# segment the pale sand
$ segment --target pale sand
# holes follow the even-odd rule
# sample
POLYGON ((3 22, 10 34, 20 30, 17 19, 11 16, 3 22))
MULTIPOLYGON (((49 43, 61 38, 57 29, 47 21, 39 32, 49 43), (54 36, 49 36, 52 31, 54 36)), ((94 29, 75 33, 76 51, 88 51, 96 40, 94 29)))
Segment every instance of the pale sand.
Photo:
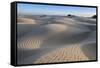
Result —
MULTIPOLYGON (((18 46, 17 44, 18 50, 18 64, 29 64, 44 63, 59 62, 63 62, 78 61, 91 60, 95 60, 96 58, 96 43, 93 42, 97 41, 93 38, 95 38, 95 25, 91 25, 91 23, 89 22, 85 22, 87 23, 81 24, 84 23, 73 19, 65 18, 59 18, 59 19, 57 22, 56 20, 52 21, 52 23, 40 25, 38 27, 37 25, 33 27, 34 24, 31 26, 24 25, 29 22, 29 24, 33 22, 35 22, 35 24, 37 24, 36 21, 29 20, 31 21, 24 20, 25 24, 18 24, 18 46), (87 42, 89 43, 91 44, 87 44, 87 42), (20 30, 21 28, 21 32, 20 30), (92 39, 94 40, 91 40, 92 39)), ((47 23, 48 19, 46 22, 43 23, 47 23)), ((51 21, 50 19, 49 22, 51 21)))
POLYGON ((34 62, 33 61, 34 64, 37 63, 35 64, 40 63, 47 63, 60 62, 65 62, 78 61, 82 61, 89 60, 89 59, 84 53, 81 49, 80 44, 72 44, 74 45, 70 45, 66 47, 60 48, 57 49, 53 51, 42 56, 34 62))
POLYGON ((21 48, 25 50, 36 49, 40 48, 41 43, 42 45, 43 39, 39 38, 34 38, 36 37, 32 38, 34 37, 27 37, 27 40, 25 37, 24 40, 19 41, 17 46, 20 50, 21 48), (29 39, 28 40, 28 38, 29 38, 29 39))
MULTIPOLYGON (((40 48, 40 44, 41 46, 43 42, 45 39, 51 38, 49 37, 54 38, 56 39, 58 36, 59 40, 61 38, 67 37, 64 35, 71 35, 72 33, 72 36, 74 32, 74 36, 76 32, 76 34, 79 33, 80 34, 88 31, 89 30, 85 30, 85 31, 81 29, 73 27, 66 26, 62 24, 47 24, 49 25, 45 25, 35 30, 38 30, 35 32, 30 32, 21 38, 20 39, 18 42, 17 48, 18 46, 19 50, 20 48, 28 50, 26 49, 33 49, 40 48), (65 32, 66 30, 67 32, 68 33, 65 32), (43 32, 43 36, 42 34, 43 32), (53 36, 55 37, 52 37, 53 36)), ((51 42, 53 40, 52 38, 51 42)), ((46 47, 48 45, 47 43, 46 47)), ((61 39, 60 41, 62 41, 61 39)))
POLYGON ((63 24, 47 24, 49 25, 45 25, 44 28, 45 28, 51 33, 59 33, 64 31, 67 30, 68 26, 67 26, 63 24))
MULTIPOLYGON (((28 33, 28 35, 26 35, 22 38, 20 40, 18 43, 17 47, 19 48, 26 49, 33 49, 40 48, 40 45, 44 42, 42 41, 46 38, 45 37, 41 37, 35 36, 38 34, 34 35, 34 32, 31 33, 28 33), (33 35, 33 36, 32 37, 32 35, 33 35)), ((51 25, 47 25, 40 28, 39 30, 42 31, 41 29, 45 28, 45 30, 46 28, 48 32, 49 30, 48 34, 50 33, 54 33, 53 34, 62 32, 66 30, 66 26, 65 25, 57 24, 49 24, 51 25)), ((51 35, 44 35, 46 36, 50 36, 51 35)), ((39 34, 41 35, 41 31, 39 34)))
POLYGON ((17 18, 18 25, 19 24, 37 24, 35 20, 27 18, 17 18))

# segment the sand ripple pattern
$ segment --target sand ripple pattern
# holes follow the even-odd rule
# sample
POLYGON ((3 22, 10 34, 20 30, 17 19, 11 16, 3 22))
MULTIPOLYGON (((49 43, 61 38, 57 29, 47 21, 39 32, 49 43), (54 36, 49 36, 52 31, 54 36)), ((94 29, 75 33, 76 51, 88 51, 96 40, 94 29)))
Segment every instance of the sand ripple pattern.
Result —
POLYGON ((72 45, 71 45, 67 47, 59 48, 56 50, 51 52, 44 55, 34 62, 35 63, 47 63, 60 62, 65 62, 76 61, 80 61, 89 60, 89 58, 85 55, 81 49, 79 44, 74 44, 72 45))
POLYGON ((18 50, 17 49, 18 57, 18 64, 32 64, 47 63, 64 62, 81 61, 96 60, 96 22, 97 21, 86 18, 86 19, 82 17, 71 17, 73 18, 67 17, 57 16, 47 16, 43 17, 35 16, 31 18, 30 17, 26 19, 27 18, 19 18, 18 21, 18 28, 17 32, 18 32, 17 46, 18 50), (46 17, 48 18, 45 18, 46 17))
POLYGON ((40 48, 41 43, 42 45, 43 39, 41 38, 36 38, 32 37, 30 38, 29 38, 22 40, 18 43, 18 48, 27 49, 25 50, 30 49, 35 49, 40 48))

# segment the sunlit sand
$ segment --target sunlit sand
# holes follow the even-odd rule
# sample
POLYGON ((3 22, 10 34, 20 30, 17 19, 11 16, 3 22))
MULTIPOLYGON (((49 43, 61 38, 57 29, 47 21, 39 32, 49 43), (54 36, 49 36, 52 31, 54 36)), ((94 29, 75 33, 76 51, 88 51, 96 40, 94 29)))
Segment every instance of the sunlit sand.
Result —
POLYGON ((43 17, 39 16, 37 18, 33 17, 34 18, 18 18, 18 25, 17 23, 18 29, 18 41, 17 39, 18 45, 17 43, 18 51, 18 64, 29 64, 46 63, 63 62, 80 61, 95 60, 96 58, 96 20, 90 18, 76 17, 78 16, 74 17, 70 18, 71 17, 65 17, 61 16, 57 17, 57 18, 52 16, 52 17, 47 16, 43 17), (53 17, 53 21, 51 18, 53 17), (46 17, 46 21, 45 19, 46 17))

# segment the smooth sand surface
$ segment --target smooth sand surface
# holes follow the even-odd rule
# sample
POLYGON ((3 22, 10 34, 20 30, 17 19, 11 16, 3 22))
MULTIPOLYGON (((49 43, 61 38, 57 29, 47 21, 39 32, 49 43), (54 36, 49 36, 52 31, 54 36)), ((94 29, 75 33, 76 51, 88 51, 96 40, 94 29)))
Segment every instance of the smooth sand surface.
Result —
MULTIPOLYGON (((17 39, 18 45, 17 44, 18 50, 18 64, 30 64, 45 63, 62 62, 79 61, 96 60, 96 21, 91 19, 87 20, 89 18, 84 18, 84 19, 80 17, 74 18, 76 17, 71 18, 59 16, 60 17, 54 17, 54 18, 47 16, 49 17, 44 17, 35 19, 35 24, 37 24, 38 25, 30 24, 32 25, 22 24, 18 24, 18 41, 17 39), (42 23, 44 24, 40 24, 40 23, 44 22, 42 23), (47 19, 45 20, 44 18, 45 18, 47 19), (39 20, 39 23, 38 22, 39 20)), ((27 19, 24 21, 27 23, 31 21, 33 22, 32 20, 28 21, 26 21, 27 19)))
POLYGON ((36 21, 34 19, 24 18, 18 18, 17 20, 18 24, 36 24, 36 21))
POLYGON ((45 25, 44 28, 49 29, 47 30, 51 33, 57 33, 62 32, 66 30, 67 30, 68 26, 61 24, 47 24, 49 25, 45 25))
POLYGON ((82 51, 84 52, 87 57, 93 60, 97 59, 96 58, 96 42, 94 43, 90 43, 86 44, 81 47, 82 51))

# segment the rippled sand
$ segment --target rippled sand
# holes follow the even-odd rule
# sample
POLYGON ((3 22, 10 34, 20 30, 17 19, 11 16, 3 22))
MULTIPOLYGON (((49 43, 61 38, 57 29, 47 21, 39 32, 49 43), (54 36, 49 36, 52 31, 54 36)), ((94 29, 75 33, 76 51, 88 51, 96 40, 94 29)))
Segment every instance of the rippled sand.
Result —
MULTIPOLYGON (((60 48, 57 49, 53 51, 42 56, 34 62, 32 63, 48 63, 61 62, 66 62, 77 61, 81 61, 90 60, 83 52, 81 49, 80 45, 78 44, 72 44, 74 45, 70 45, 66 47, 60 48)), ((65 46, 66 46, 66 45, 65 44, 65 46)))
POLYGON ((46 17, 41 19, 41 16, 39 20, 39 18, 35 19, 31 19, 23 18, 18 19, 18 28, 17 32, 18 32, 17 48, 18 60, 18 64, 31 64, 46 63, 63 62, 81 61, 94 60, 96 60, 96 21, 88 18, 75 17, 71 18, 65 17, 54 17, 53 19, 51 18, 46 18, 46 17), (21 25, 20 23, 21 21, 21 25), (31 22, 31 26, 30 24, 31 22))

